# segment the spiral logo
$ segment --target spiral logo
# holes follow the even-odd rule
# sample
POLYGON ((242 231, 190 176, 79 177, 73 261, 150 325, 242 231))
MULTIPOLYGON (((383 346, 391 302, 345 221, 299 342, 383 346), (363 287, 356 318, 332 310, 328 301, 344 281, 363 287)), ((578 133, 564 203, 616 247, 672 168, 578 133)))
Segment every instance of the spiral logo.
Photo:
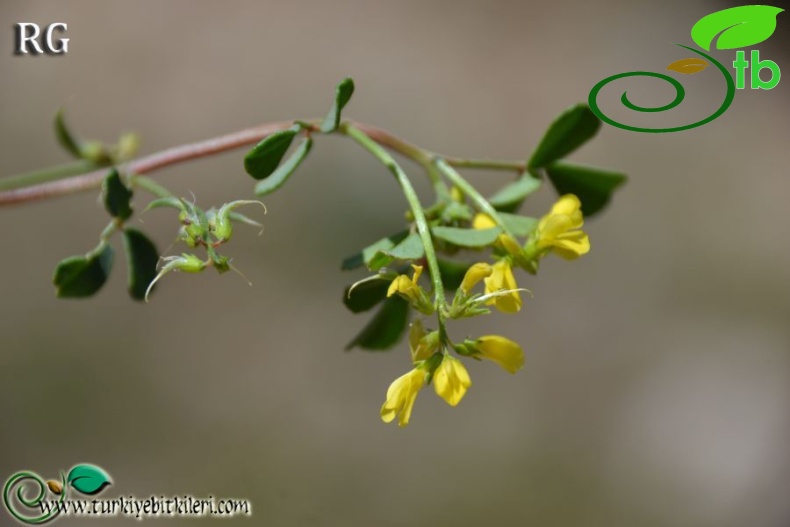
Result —
POLYGON ((27 471, 22 471, 13 476, 6 482, 3 492, 3 498, 4 504, 9 513, 17 520, 23 523, 37 525, 48 522, 57 516, 60 509, 50 509, 49 512, 31 516, 31 512, 21 512, 16 508, 22 506, 28 511, 41 511, 42 502, 46 499, 49 491, 55 492, 59 491, 61 504, 65 499, 67 494, 62 490, 66 488, 65 475, 61 474, 61 482, 59 486, 55 480, 47 482, 37 474, 27 471), (31 496, 30 489, 34 490, 31 496))
MULTIPOLYGON (((759 51, 752 51, 751 63, 746 59, 743 51, 737 51, 737 59, 733 62, 736 72, 736 81, 726 67, 704 51, 680 44, 675 44, 699 56, 673 62, 666 69, 682 74, 692 74, 700 72, 712 64, 719 70, 727 85, 727 91, 723 102, 713 114, 694 123, 665 128, 638 127, 619 122, 604 114, 598 103, 599 92, 610 83, 626 77, 653 77, 669 83, 675 90, 675 97, 670 103, 660 106, 640 106, 632 102, 624 91, 620 99, 622 104, 628 109, 639 112, 663 112, 679 106, 685 98, 685 89, 678 80, 663 73, 643 71, 625 72, 608 77, 597 83, 590 92, 588 99, 589 107, 600 120, 613 126, 634 132, 655 133, 677 132, 701 126, 714 120, 723 114, 733 102, 736 90, 745 88, 746 70, 751 66, 751 89, 771 89, 779 83, 780 73, 778 65, 772 61, 759 59, 759 51), (771 69, 771 80, 765 81, 759 77, 762 69, 771 69)), ((784 9, 762 5, 749 5, 722 10, 703 17, 692 27, 691 37, 700 48, 709 51, 715 39, 717 49, 731 49, 752 46, 769 38, 776 29, 776 16, 784 9)))
POLYGON ((67 501, 68 493, 72 490, 84 495, 92 496, 100 492, 112 482, 109 476, 102 468, 89 464, 80 464, 71 468, 67 474, 61 471, 59 480, 52 479, 46 481, 37 474, 31 471, 20 471, 9 478, 3 489, 3 504, 12 517, 23 524, 38 525, 46 523, 56 518, 64 509, 60 505, 67 501))

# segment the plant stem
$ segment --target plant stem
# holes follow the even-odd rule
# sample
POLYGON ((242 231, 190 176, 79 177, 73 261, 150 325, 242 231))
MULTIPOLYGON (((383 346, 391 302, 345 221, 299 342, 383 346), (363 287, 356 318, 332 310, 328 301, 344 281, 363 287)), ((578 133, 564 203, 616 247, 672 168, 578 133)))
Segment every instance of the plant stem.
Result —
POLYGON ((138 187, 160 198, 168 198, 173 196, 173 194, 163 186, 151 178, 145 176, 133 175, 131 179, 131 185, 134 187, 138 187))
POLYGON ((426 259, 434 288, 435 298, 440 329, 440 335, 445 333, 445 321, 447 309, 444 288, 434 246, 428 224, 420 201, 408 177, 388 152, 374 140, 361 130, 348 123, 344 123, 338 131, 350 137, 376 157, 397 179, 410 206, 425 252, 426 259))
POLYGON ((470 197, 480 211, 490 216, 505 233, 512 237, 513 235, 504 223, 496 210, 488 201, 485 197, 481 194, 470 184, 453 168, 449 165, 447 161, 441 158, 436 158, 434 161, 439 171, 466 195, 470 197))
MULTIPOLYGON (((95 169, 97 165, 80 162, 0 179, 0 206, 47 199, 98 188, 106 175, 106 169, 95 169)), ((295 121, 279 121, 265 124, 198 142, 175 147, 128 162, 117 168, 129 174, 142 175, 173 165, 226 152, 255 144, 273 133, 290 128, 295 121)), ((452 166, 501 170, 521 170, 522 164, 512 162, 501 162, 482 160, 467 160, 442 156, 414 145, 381 128, 353 121, 345 121, 348 125, 362 132, 376 143, 413 160, 424 167, 438 195, 443 196, 449 191, 433 164, 435 158, 442 157, 452 166)))
POLYGON ((71 162, 39 170, 17 175, 0 178, 0 191, 5 191, 12 190, 37 184, 45 183, 85 173, 98 167, 94 162, 86 160, 77 160, 71 162))
POLYGON ((518 161, 502 161, 483 159, 471 159, 449 158, 444 158, 448 165, 459 168, 485 169, 524 172, 527 168, 526 163, 518 161))
MULTIPOLYGON (((267 124, 199 142, 176 147, 132 161, 119 168, 131 174, 145 174, 172 165, 228 151, 253 144, 273 133, 292 127, 292 121, 281 121, 267 124)), ((98 188, 106 175, 106 170, 102 169, 61 180, 38 184, 25 180, 25 187, 0 193, 0 206, 44 199, 98 188)))

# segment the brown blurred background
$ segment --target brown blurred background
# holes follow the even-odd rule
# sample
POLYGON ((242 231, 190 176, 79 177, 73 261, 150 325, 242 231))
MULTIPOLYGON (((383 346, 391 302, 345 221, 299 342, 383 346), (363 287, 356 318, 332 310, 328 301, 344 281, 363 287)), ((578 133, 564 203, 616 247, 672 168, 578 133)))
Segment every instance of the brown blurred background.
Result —
MULTIPOLYGON (((523 343, 528 366, 514 378, 489 363, 469 365, 474 384, 461 406, 452 409, 427 390, 419 396, 409 428, 382 425, 377 414, 389 382, 410 368, 405 343, 386 353, 343 352, 343 347, 368 318, 349 314, 340 302, 343 286, 365 275, 339 271, 341 258, 400 226, 405 203, 391 177, 364 152, 340 138, 319 138, 310 159, 282 190, 266 199, 265 234, 239 227, 228 251, 255 287, 231 275, 168 275, 151 304, 134 304, 126 295, 122 253, 107 287, 92 301, 56 300, 50 278, 57 260, 92 248, 106 219, 94 192, 0 210, 3 246, 0 279, 0 480, 23 468, 51 477, 81 461, 108 469, 115 482, 101 497, 193 494, 245 498, 253 501, 253 518, 227 520, 229 524, 342 526, 453 525, 780 527, 790 524, 790 326, 790 245, 787 241, 789 79, 770 92, 741 90, 726 115, 703 127, 676 134, 637 134, 606 126, 574 159, 627 172, 632 178, 605 213, 587 224, 594 250, 580 261, 546 260, 538 278, 519 277, 535 294, 521 313, 452 326, 454 336, 497 332, 523 343)), ((433 150, 472 157, 525 158, 557 112, 584 99, 597 80, 627 70, 659 71, 686 54, 670 42, 688 43, 694 21, 729 4, 711 1, 401 2, 170 1, 107 2, 66 0, 55 2, 2 2, 0 13, 0 174, 7 175, 67 160, 52 138, 50 119, 61 105, 80 136, 113 140, 125 129, 141 133, 144 154, 267 121, 323 115, 339 78, 353 75, 358 89, 345 114, 389 129, 433 150), (14 22, 68 22, 69 55, 31 58, 12 55, 14 22)), ((253 195, 238 152, 157 172, 169 188, 206 206, 253 195)), ((722 101, 721 79, 712 70, 683 80, 689 95, 681 109, 659 118, 677 125, 708 113, 722 101)), ((762 54, 790 72, 787 13, 773 38, 759 46, 762 54)), ((157 210, 146 215, 144 226, 165 249, 176 232, 174 214, 157 210)), ((668 86, 634 80, 634 101, 649 104, 672 97, 668 86)), ((502 173, 471 173, 474 183, 490 191, 507 179, 502 173)), ((529 201, 524 211, 541 215, 554 198, 548 189, 529 201)), ((132 520, 64 520, 57 525, 129 525, 132 520)), ((188 520, 148 520, 153 525, 192 525, 188 520)), ((716 52, 726 65, 734 53, 716 52)))

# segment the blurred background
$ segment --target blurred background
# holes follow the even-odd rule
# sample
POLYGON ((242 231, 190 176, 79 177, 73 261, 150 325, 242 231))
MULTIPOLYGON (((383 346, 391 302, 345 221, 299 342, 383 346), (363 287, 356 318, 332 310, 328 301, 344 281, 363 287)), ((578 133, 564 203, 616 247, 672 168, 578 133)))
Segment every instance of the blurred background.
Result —
MULTIPOLYGON (((50 277, 59 259, 91 249, 107 220, 94 192, 0 210, 3 245, 0 284, 0 480, 26 468, 50 478, 80 462, 94 463, 108 470, 115 484, 100 497, 186 494, 250 499, 254 515, 228 524, 352 526, 455 525, 780 527, 790 524, 790 256, 785 217, 790 190, 787 110, 790 80, 769 91, 739 90, 730 111, 706 126, 675 134, 638 134, 607 126, 572 159, 626 172, 631 178, 604 213, 587 224, 593 252, 575 263, 549 257, 537 278, 519 274, 520 283, 535 293, 518 316, 495 315, 451 327, 454 337, 501 333, 522 343, 528 360, 524 370, 513 377, 489 363, 468 364, 474 384, 461 405, 452 409, 427 389, 419 396, 409 428, 383 425, 378 415, 388 384, 411 367, 405 342, 385 354, 342 350, 369 317, 351 314, 340 304, 343 286, 366 275, 339 271, 340 259, 401 226, 406 203, 390 175, 363 151, 343 138, 318 138, 311 157, 281 191, 266 198, 265 234, 239 226, 227 252, 255 285, 251 288, 234 275, 168 275, 150 304, 136 304, 127 297, 121 252, 111 280, 96 298, 84 301, 56 300, 50 277)), ((350 74, 358 87, 345 115, 379 125, 437 152, 466 157, 526 158, 559 111, 586 98, 591 86, 608 75, 631 70, 657 71, 690 54, 670 43, 691 44, 689 29, 702 16, 734 4, 712 1, 398 2, 170 1, 105 2, 66 0, 59 2, 3 2, 0 8, 0 175, 4 176, 66 161, 51 132, 51 118, 61 105, 79 136, 113 141, 126 129, 142 134, 144 154, 269 121, 324 115, 338 80, 350 74), (68 23, 69 55, 26 57, 12 55, 14 22, 68 23)), ((253 182, 243 173, 242 150, 155 173, 169 188, 206 206, 252 196, 253 182)), ((715 69, 683 79, 688 100, 669 115, 633 116, 615 108, 619 93, 627 87, 635 103, 652 104, 672 98, 670 87, 638 79, 602 95, 612 113, 634 123, 684 124, 713 112, 724 95, 715 69)), ((781 13, 776 34, 758 49, 788 71, 790 18, 781 13)), ((165 250, 178 229, 173 212, 162 210, 145 214, 143 226, 165 250)), ((527 202, 523 212, 540 216, 556 197, 548 187, 527 202)), ((510 177, 502 173, 469 172, 478 187, 491 192, 510 177)), ((128 525, 131 520, 61 520, 58 525, 128 525)), ((150 525, 192 525, 190 520, 161 520, 150 525)), ((718 51, 719 61, 732 63, 734 52, 718 51)))

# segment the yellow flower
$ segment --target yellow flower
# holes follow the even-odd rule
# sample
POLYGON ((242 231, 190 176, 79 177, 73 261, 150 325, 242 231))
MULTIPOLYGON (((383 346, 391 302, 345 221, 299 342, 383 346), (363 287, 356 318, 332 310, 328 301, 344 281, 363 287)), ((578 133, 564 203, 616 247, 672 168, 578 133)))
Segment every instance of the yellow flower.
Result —
POLYGON ((510 373, 515 373, 523 367, 524 363, 524 356, 523 351, 518 343, 501 336, 493 335, 480 337, 475 343, 474 346, 480 357, 490 360, 494 362, 510 373))
POLYGON ((432 356, 439 347, 439 337, 438 330, 427 334, 421 321, 417 318, 411 325, 409 336, 409 342, 412 362, 417 362, 426 360, 432 356))
POLYGON ((386 400, 380 411, 382 420, 386 423, 392 422, 398 414, 398 423, 401 427, 406 426, 409 422, 414 403, 419 391, 425 385, 425 372, 421 369, 414 369, 392 382, 387 392, 386 400))
POLYGON ((492 272, 490 276, 485 279, 485 294, 491 294, 506 290, 509 292, 490 298, 485 304, 494 306, 504 313, 516 313, 521 309, 522 303, 515 278, 512 271, 510 263, 506 259, 502 259, 495 263, 492 267, 492 272))
POLYGON ((405 275, 398 275, 391 283, 387 292, 387 298, 397 293, 409 301, 415 309, 425 314, 432 314, 434 311, 434 306, 423 289, 418 284, 418 280, 422 273, 423 267, 418 265, 412 265, 414 271, 412 279, 405 275))
POLYGON ((565 194, 553 206, 550 212, 540 220, 535 235, 536 247, 539 251, 549 249, 566 259, 574 259, 589 252, 590 246, 588 235, 581 230, 583 223, 583 216, 580 208, 581 204, 578 198, 572 194, 565 194))
MULTIPOLYGON (((495 245, 502 249, 512 256, 517 264, 521 265, 524 260, 524 251, 518 241, 513 236, 503 233, 498 236, 495 245)), ((478 213, 473 220, 472 225, 474 229, 481 230, 497 227, 496 223, 489 215, 482 213, 478 213)))
POLYGON ((450 356, 445 356, 434 374, 433 381, 436 393, 450 405, 455 406, 460 402, 466 393, 467 389, 471 386, 471 381, 468 372, 462 363, 458 360, 450 356))
POLYGON ((417 302, 420 298, 421 289, 418 284, 419 277, 421 276, 423 270, 423 266, 413 265, 414 273, 412 279, 405 275, 400 275, 393 280, 387 292, 387 297, 389 297, 398 292, 413 302, 417 302))
POLYGON ((468 294, 475 286, 478 283, 483 279, 491 275, 492 271, 492 266, 484 262, 479 262, 471 266, 467 271, 460 286, 464 293, 468 294))
POLYGON ((473 219, 472 225, 474 229, 479 230, 489 229, 497 226, 496 222, 488 215, 483 213, 477 213, 473 219))

